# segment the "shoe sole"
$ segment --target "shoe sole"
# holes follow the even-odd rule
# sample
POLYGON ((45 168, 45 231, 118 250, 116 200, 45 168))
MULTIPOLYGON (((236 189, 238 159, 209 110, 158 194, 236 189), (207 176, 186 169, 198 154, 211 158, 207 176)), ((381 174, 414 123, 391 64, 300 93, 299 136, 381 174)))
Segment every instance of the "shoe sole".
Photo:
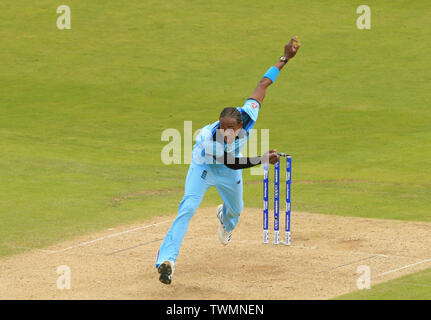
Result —
MULTIPOLYGON (((232 236, 232 234, 231 234, 228 239, 226 243, 220 238, 220 237, 219 235, 219 240, 221 244, 225 246, 229 244, 231 240, 232 236)), ((223 224, 220 218, 218 213, 219 211, 217 208, 217 213, 216 215, 219 220, 220 224, 221 224, 220 228, 223 228, 222 225, 223 227, 223 224)))
POLYGON ((159 281, 165 284, 171 284, 172 280, 172 276, 171 278, 172 272, 172 268, 170 264, 168 263, 162 263, 158 268, 158 273, 160 274, 159 281))
POLYGON ((220 223, 222 224, 222 220, 221 222, 219 215, 219 210, 217 207, 217 210, 216 215, 220 223))
POLYGON ((225 227, 219 226, 218 237, 221 244, 225 246, 229 244, 230 243, 232 238, 232 234, 230 234, 229 238, 228 236, 227 242, 225 242, 223 237, 220 236, 220 232, 224 232, 219 230, 221 229, 225 229, 223 228, 225 227))

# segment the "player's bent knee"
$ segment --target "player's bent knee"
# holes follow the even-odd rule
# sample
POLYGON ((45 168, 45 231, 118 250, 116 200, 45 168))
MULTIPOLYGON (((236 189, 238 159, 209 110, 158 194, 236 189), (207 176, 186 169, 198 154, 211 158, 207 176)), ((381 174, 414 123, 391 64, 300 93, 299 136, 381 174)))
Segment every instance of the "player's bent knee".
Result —
POLYGON ((232 207, 234 208, 231 208, 232 213, 236 216, 239 216, 241 213, 243 209, 243 203, 239 204, 235 206, 232 207))

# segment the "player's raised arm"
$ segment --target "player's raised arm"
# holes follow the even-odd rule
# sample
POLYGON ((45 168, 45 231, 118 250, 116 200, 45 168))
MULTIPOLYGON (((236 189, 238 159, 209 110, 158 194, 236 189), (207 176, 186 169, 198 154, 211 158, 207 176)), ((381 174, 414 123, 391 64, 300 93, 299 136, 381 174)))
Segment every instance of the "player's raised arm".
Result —
POLYGON ((295 56, 301 45, 295 35, 290 41, 284 48, 284 54, 276 64, 268 69, 268 70, 264 75, 258 84, 251 97, 250 98, 256 99, 261 104, 265 96, 267 87, 273 83, 281 70, 287 62, 289 60, 295 56))

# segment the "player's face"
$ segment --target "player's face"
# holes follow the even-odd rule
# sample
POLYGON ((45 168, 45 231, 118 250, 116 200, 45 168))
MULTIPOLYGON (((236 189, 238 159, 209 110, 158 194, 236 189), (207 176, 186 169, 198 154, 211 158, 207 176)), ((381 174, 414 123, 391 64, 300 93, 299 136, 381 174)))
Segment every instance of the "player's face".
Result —
POLYGON ((236 119, 231 117, 222 117, 224 118, 220 118, 220 130, 225 142, 228 143, 232 143, 235 139, 235 137, 239 134, 240 130, 242 127, 242 122, 238 123, 236 119))

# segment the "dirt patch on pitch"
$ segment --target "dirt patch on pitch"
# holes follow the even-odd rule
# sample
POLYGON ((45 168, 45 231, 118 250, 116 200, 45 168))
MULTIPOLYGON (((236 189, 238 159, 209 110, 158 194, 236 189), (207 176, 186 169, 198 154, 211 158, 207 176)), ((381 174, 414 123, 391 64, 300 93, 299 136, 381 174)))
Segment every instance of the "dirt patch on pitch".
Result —
POLYGON ((217 238, 218 221, 215 215, 215 208, 203 208, 195 214, 183 244, 177 264, 172 285, 168 286, 160 284, 154 264, 156 252, 175 216, 156 217, 138 224, 119 227, 64 243, 0 260, 0 299, 9 299, 326 299, 357 289, 357 268, 361 265, 370 266, 372 285, 426 268, 431 266, 431 223, 407 222, 334 216, 297 212, 292 213, 292 246, 262 244, 262 215, 260 209, 244 209, 231 243, 222 247, 217 238), (67 265, 71 272, 71 290, 57 290, 57 267, 67 265))

